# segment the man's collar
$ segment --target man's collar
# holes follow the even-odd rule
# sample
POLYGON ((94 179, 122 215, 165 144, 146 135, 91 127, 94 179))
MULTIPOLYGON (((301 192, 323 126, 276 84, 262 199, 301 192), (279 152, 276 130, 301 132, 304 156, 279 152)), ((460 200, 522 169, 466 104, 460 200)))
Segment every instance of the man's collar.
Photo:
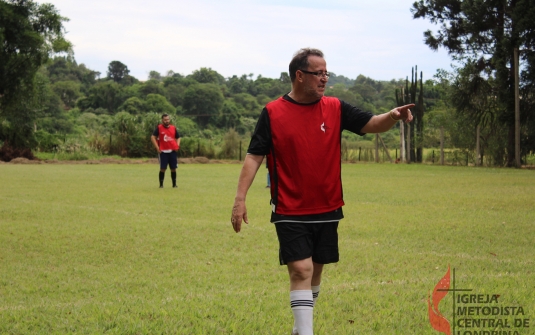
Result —
POLYGON ((319 99, 310 103, 301 103, 296 101, 290 97, 288 93, 283 96, 283 99, 296 104, 303 105, 312 105, 318 103, 322 98, 319 99))

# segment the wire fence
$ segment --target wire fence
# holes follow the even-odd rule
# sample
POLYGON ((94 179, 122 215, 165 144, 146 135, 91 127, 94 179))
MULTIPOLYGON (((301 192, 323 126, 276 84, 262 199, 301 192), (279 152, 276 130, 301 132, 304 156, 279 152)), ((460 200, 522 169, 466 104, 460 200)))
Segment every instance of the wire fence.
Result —
MULTIPOLYGON (((342 161, 348 163, 368 162, 389 163, 407 163, 407 161, 402 162, 400 153, 398 149, 388 149, 380 148, 379 150, 367 148, 360 148, 356 149, 348 149, 342 152, 342 161)), ((464 149, 444 149, 444 165, 457 166, 476 166, 493 167, 497 165, 493 158, 489 156, 484 156, 478 161, 475 153, 464 149)), ((441 165, 441 152, 439 148, 427 148, 423 150, 422 158, 422 162, 417 162, 413 161, 409 163, 419 163, 437 165, 441 165)), ((535 166, 535 152, 530 152, 521 157, 522 166, 535 166)))
MULTIPOLYGON (((243 160, 246 155, 248 142, 237 137, 231 140, 226 140, 215 141, 197 138, 182 138, 181 149, 178 157, 196 157, 201 156, 211 159, 215 158, 222 159, 243 160), (222 151, 224 145, 229 147, 222 151)), ((375 143, 368 142, 361 146, 357 143, 342 145, 342 161, 346 163, 371 162, 384 163, 408 163, 408 160, 402 161, 399 148, 391 149, 383 145, 376 147, 375 143)), ((117 137, 110 134, 107 138, 102 137, 101 141, 96 141, 92 138, 88 141, 75 135, 62 135, 58 144, 49 150, 54 153, 63 153, 78 156, 82 159, 95 153, 104 154, 111 154, 110 150, 116 143, 117 137)), ((478 163, 475 152, 465 149, 458 149, 446 148, 444 152, 444 165, 457 166, 479 166, 490 167, 501 166, 490 156, 483 156, 478 163)), ((424 148, 422 154, 422 162, 413 161, 409 163, 419 163, 435 165, 441 165, 441 153, 440 148, 424 148)), ((526 167, 535 167, 535 152, 531 151, 521 157, 522 165, 526 167)), ((149 148, 153 149, 148 140, 144 140, 149 148)))

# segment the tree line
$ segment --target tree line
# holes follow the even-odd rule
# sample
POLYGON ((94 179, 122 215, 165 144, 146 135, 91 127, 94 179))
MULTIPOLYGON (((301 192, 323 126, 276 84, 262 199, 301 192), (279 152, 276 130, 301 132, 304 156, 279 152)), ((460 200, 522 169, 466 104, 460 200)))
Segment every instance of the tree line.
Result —
MULTIPOLYGON (((201 154, 210 157, 235 158, 240 140, 247 140, 264 105, 291 90, 289 74, 283 71, 278 78, 268 78, 250 73, 225 78, 214 69, 200 68, 187 75, 171 70, 163 74, 152 70, 143 82, 132 76, 127 65, 118 60, 111 61, 105 75, 76 62, 70 43, 64 37, 63 22, 67 21, 53 5, 24 0, 0 0, 0 75, 0 151, 4 156, 29 155, 36 151, 59 151, 74 152, 83 150, 132 157, 146 157, 154 154, 149 138, 163 113, 170 114, 182 134, 181 155, 201 154)), ((423 148, 436 148, 443 142, 450 148, 473 152, 479 142, 481 158, 490 157, 491 165, 513 165, 514 151, 514 48, 520 49, 520 146, 523 156, 535 150, 534 91, 533 55, 534 22, 525 18, 534 10, 528 1, 507 2, 505 7, 490 1, 476 3, 457 1, 422 1, 414 3, 412 9, 414 18, 426 18, 441 25, 438 33, 425 32, 425 43, 432 48, 446 47, 459 65, 451 70, 440 69, 427 81, 414 67, 410 78, 379 81, 360 75, 354 79, 332 73, 325 94, 337 97, 364 110, 377 114, 386 112, 398 105, 396 91, 405 90, 403 101, 415 101, 419 114, 410 134, 414 149, 411 161, 424 161, 423 148)), ((374 138, 368 135, 362 137, 343 132, 344 148, 370 147, 374 138)), ((389 148, 400 147, 399 126, 382 137, 389 148)))

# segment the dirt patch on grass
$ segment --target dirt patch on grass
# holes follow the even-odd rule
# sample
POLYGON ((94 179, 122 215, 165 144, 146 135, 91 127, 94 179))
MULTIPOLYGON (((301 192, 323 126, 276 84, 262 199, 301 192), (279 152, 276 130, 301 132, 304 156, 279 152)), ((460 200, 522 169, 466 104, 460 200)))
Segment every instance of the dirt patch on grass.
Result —
POLYGON ((43 164, 43 161, 38 160, 34 159, 32 160, 22 157, 19 157, 15 158, 6 163, 7 164, 43 164))
MULTIPOLYGON (((55 159, 49 160, 43 160, 35 159, 31 160, 22 157, 18 157, 6 163, 1 161, 0 164, 158 164, 159 162, 157 158, 133 159, 126 158, 122 159, 112 158, 104 158, 97 160, 59 160, 55 159)), ((196 157, 192 158, 178 158, 178 164, 241 164, 242 162, 238 160, 214 160, 203 157, 196 157)))

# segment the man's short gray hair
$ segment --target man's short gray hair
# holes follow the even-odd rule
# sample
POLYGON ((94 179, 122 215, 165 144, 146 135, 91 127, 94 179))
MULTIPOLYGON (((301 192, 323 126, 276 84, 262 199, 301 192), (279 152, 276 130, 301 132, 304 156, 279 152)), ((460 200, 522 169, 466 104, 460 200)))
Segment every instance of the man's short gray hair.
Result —
POLYGON ((291 81, 294 82, 296 75, 296 71, 301 69, 302 70, 306 69, 309 65, 308 58, 310 56, 318 56, 324 59, 324 55, 321 50, 312 48, 303 48, 296 52, 289 65, 289 72, 291 81))

